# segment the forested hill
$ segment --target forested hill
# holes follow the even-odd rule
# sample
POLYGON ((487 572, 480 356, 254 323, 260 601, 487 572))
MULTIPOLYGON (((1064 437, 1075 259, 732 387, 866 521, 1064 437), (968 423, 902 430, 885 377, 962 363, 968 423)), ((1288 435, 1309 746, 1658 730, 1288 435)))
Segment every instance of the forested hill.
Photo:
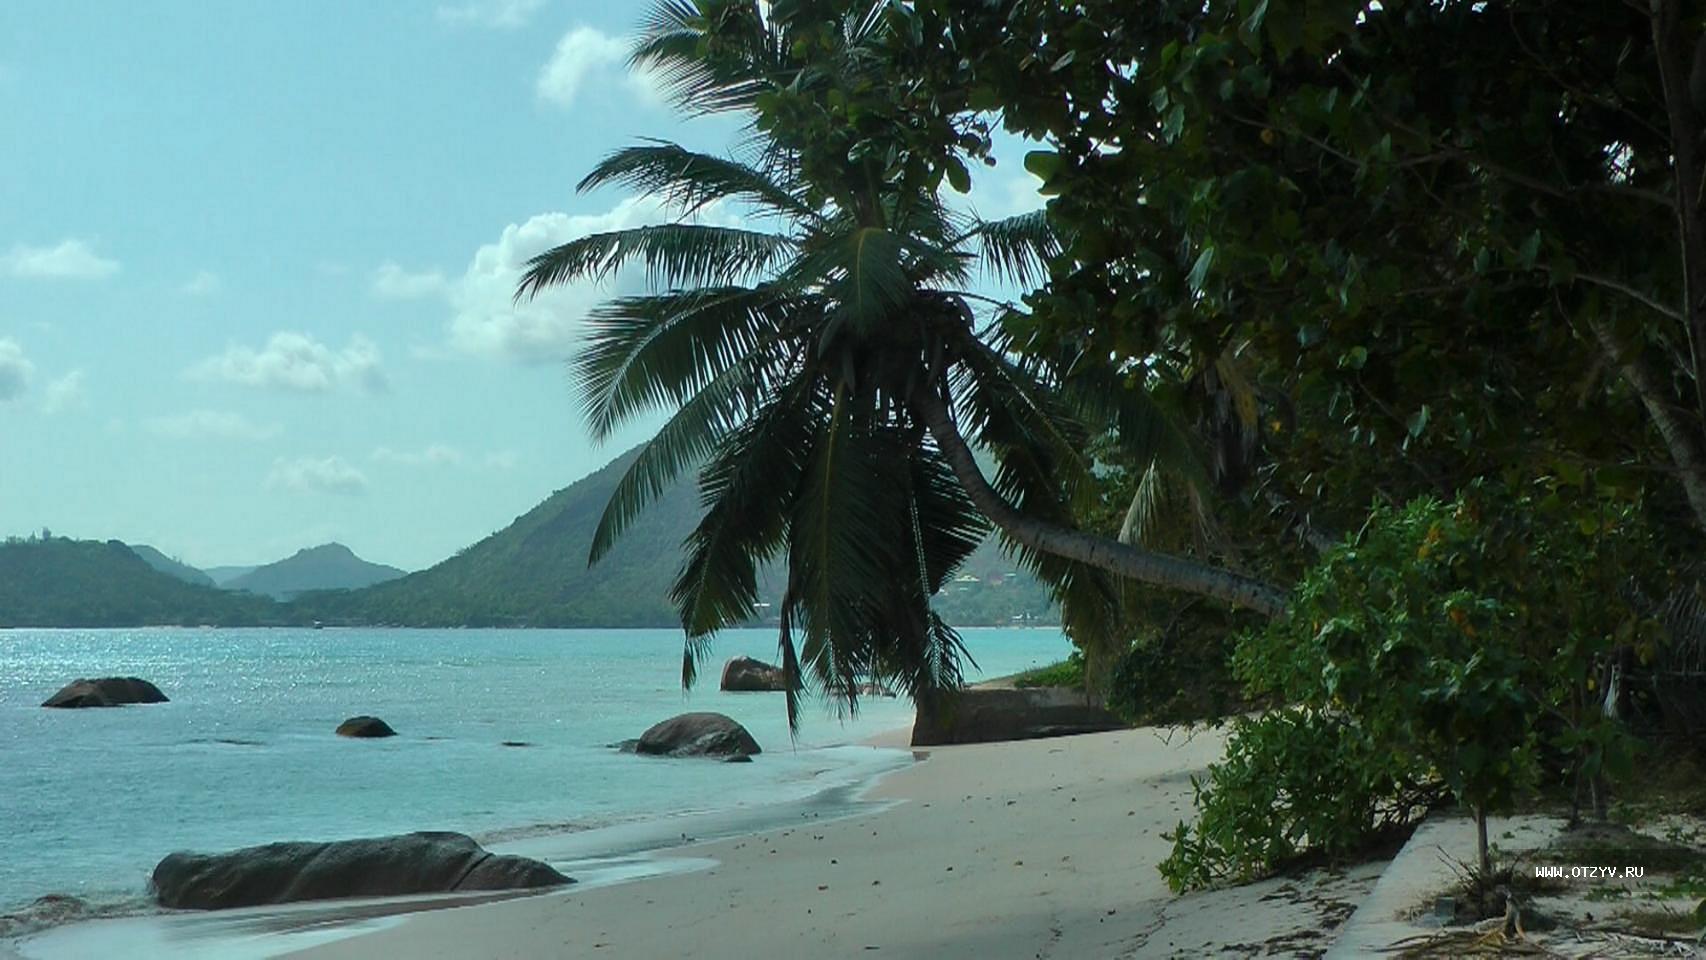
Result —
POLYGON ((637 453, 637 449, 554 494, 506 527, 426 570, 355 592, 301 595, 294 605, 323 621, 414 626, 660 626, 676 624, 666 594, 679 562, 680 540, 698 519, 697 498, 692 484, 679 484, 643 513, 601 563, 589 568, 586 562, 592 534, 612 490, 637 453))
POLYGON ((330 543, 301 550, 289 558, 258 567, 220 585, 224 588, 269 596, 284 601, 311 590, 342 589, 358 589, 404 576, 405 572, 395 567, 369 562, 357 556, 343 544, 330 543))
POLYGON ((158 624, 239 626, 280 622, 282 612, 269 600, 189 583, 154 568, 123 543, 46 538, 0 543, 0 627, 43 626, 70 627, 130 626, 158 624))
POLYGON ((144 544, 128 544, 129 549, 154 569, 187 583, 211 587, 217 585, 214 579, 204 572, 166 555, 154 547, 144 544))
MULTIPOLYGON (((592 535, 612 491, 639 450, 630 450, 600 470, 555 493, 508 526, 429 569, 359 591, 336 594, 305 594, 292 604, 298 617, 328 622, 428 626, 531 626, 535 627, 676 626, 679 621, 667 597, 681 561, 681 543, 700 518, 696 484, 686 477, 645 510, 598 565, 586 565, 592 535)), ((1003 624, 1017 616, 1046 622, 1055 616, 1044 589, 1027 575, 1011 576, 1011 565, 991 543, 978 552, 964 570, 968 579, 950 586, 938 599, 938 608, 950 622, 962 624, 1003 624)), ((774 603, 780 595, 780 575, 773 570, 761 583, 761 596, 774 603)))
MULTIPOLYGON (((329 624, 440 627, 673 627, 679 623, 667 597, 681 561, 681 543, 700 518, 696 485, 687 477, 644 511, 600 564, 586 565, 591 538, 611 491, 639 451, 633 450, 589 476, 557 492, 501 530, 426 570, 361 589, 303 593, 282 604, 263 596, 190 584, 154 568, 123 544, 68 540, 16 541, 0 546, 0 626, 118 626, 159 624, 329 624)), ((1055 613, 1044 589, 1028 575, 1020 574, 992 543, 981 547, 937 600, 937 608, 951 624, 976 625, 1055 621, 1055 613)), ((773 568, 761 583, 761 598, 779 600, 781 575, 773 568)))

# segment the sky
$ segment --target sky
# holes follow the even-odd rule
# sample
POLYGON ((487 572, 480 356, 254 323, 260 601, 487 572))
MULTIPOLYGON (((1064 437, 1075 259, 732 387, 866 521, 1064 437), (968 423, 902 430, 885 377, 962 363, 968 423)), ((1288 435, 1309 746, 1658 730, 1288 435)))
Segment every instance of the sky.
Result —
MULTIPOLYGON (((573 186, 603 155, 645 136, 725 154, 739 136, 736 119, 679 120, 647 81, 622 65, 642 4, 572 0, 425 0, 376 3, 45 0, 0 4, 0 140, 14 145, 0 153, 0 537, 51 529, 55 535, 146 543, 196 566, 264 563, 333 539, 371 560, 419 570, 478 540, 645 438, 656 419, 597 444, 585 429, 566 368, 588 309, 638 278, 565 288, 518 308, 511 299, 522 262, 546 248, 589 233, 667 219, 652 203, 609 189, 579 196, 573 186)), ((997 169, 979 173, 970 199, 991 218, 1041 205, 1013 143, 1004 144, 997 169)))

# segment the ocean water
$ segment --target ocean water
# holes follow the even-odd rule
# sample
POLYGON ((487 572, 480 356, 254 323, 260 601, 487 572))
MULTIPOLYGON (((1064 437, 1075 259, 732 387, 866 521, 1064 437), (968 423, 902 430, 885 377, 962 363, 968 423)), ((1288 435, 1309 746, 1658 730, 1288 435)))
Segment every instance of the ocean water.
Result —
MULTIPOLYGON (((724 694, 715 689, 722 658, 743 654, 774 660, 773 630, 734 630, 718 638, 715 660, 690 695, 679 689, 681 633, 670 630, 136 630, 0 630, 0 914, 48 893, 69 893, 104 903, 142 896, 153 864, 174 849, 213 851, 279 840, 332 839, 428 829, 458 830, 492 843, 666 815, 781 804, 894 767, 905 755, 846 745, 911 722, 911 704, 903 699, 865 699, 856 719, 840 718, 821 702, 808 705, 799 739, 790 741, 781 694, 724 694), (752 764, 657 760, 621 754, 607 746, 686 709, 722 711, 746 725, 765 750, 752 764), (133 674, 155 682, 172 703, 114 709, 46 710, 38 704, 75 677, 133 674), (358 713, 382 716, 400 735, 387 740, 357 741, 334 736, 336 724, 358 713)), ((969 679, 1004 675, 1063 658, 1071 646, 1057 629, 987 629, 963 631, 979 669, 968 668, 969 679)))

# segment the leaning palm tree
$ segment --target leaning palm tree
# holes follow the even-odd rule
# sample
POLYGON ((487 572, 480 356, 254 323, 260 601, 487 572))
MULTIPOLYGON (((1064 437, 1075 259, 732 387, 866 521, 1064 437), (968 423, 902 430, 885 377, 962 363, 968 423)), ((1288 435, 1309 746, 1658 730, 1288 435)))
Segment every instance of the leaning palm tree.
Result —
POLYGON ((1041 211, 995 222, 955 213, 937 194, 946 160, 919 157, 905 116, 891 128, 865 121, 851 149, 837 142, 850 99, 884 97, 883 51, 908 13, 900 4, 790 3, 666 0, 647 19, 632 63, 653 70, 687 112, 743 112, 753 118, 745 162, 651 140, 612 153, 579 183, 580 191, 618 184, 657 200, 676 215, 674 222, 594 234, 548 250, 530 262, 516 297, 643 264, 649 292, 613 299, 591 313, 587 343, 571 365, 591 431, 598 438, 659 407, 674 413, 624 474, 597 527, 589 560, 600 559, 640 511, 683 473, 696 468, 704 510, 671 593, 687 636, 682 679, 689 686, 715 632, 753 617, 761 567, 779 559, 786 567, 779 640, 792 724, 807 678, 851 708, 864 681, 891 681, 919 699, 958 685, 963 647, 930 600, 994 525, 1020 559, 1049 583, 1079 628, 1116 611, 1115 575, 1190 590, 1263 611, 1278 609, 1278 591, 1256 581, 1070 528, 1073 500, 1088 488, 1087 423, 1104 425, 1149 454, 1186 443, 1118 374, 1095 365, 1066 377, 1046 358, 1026 358, 988 316, 989 301, 971 289, 980 273, 1018 285, 1034 284, 1060 246, 1041 211), (705 221, 712 210, 744 213, 746 227, 705 221), (994 457, 995 478, 987 479, 973 454, 974 443, 994 457))

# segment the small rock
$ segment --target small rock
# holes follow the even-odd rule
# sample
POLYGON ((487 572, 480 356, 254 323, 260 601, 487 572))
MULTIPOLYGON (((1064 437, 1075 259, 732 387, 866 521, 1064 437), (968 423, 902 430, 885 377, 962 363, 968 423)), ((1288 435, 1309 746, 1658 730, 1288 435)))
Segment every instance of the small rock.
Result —
POLYGON ((395 736, 396 732, 384 721, 376 717, 368 716, 357 716, 345 720, 337 727, 335 732, 339 736, 353 738, 382 738, 395 736))

